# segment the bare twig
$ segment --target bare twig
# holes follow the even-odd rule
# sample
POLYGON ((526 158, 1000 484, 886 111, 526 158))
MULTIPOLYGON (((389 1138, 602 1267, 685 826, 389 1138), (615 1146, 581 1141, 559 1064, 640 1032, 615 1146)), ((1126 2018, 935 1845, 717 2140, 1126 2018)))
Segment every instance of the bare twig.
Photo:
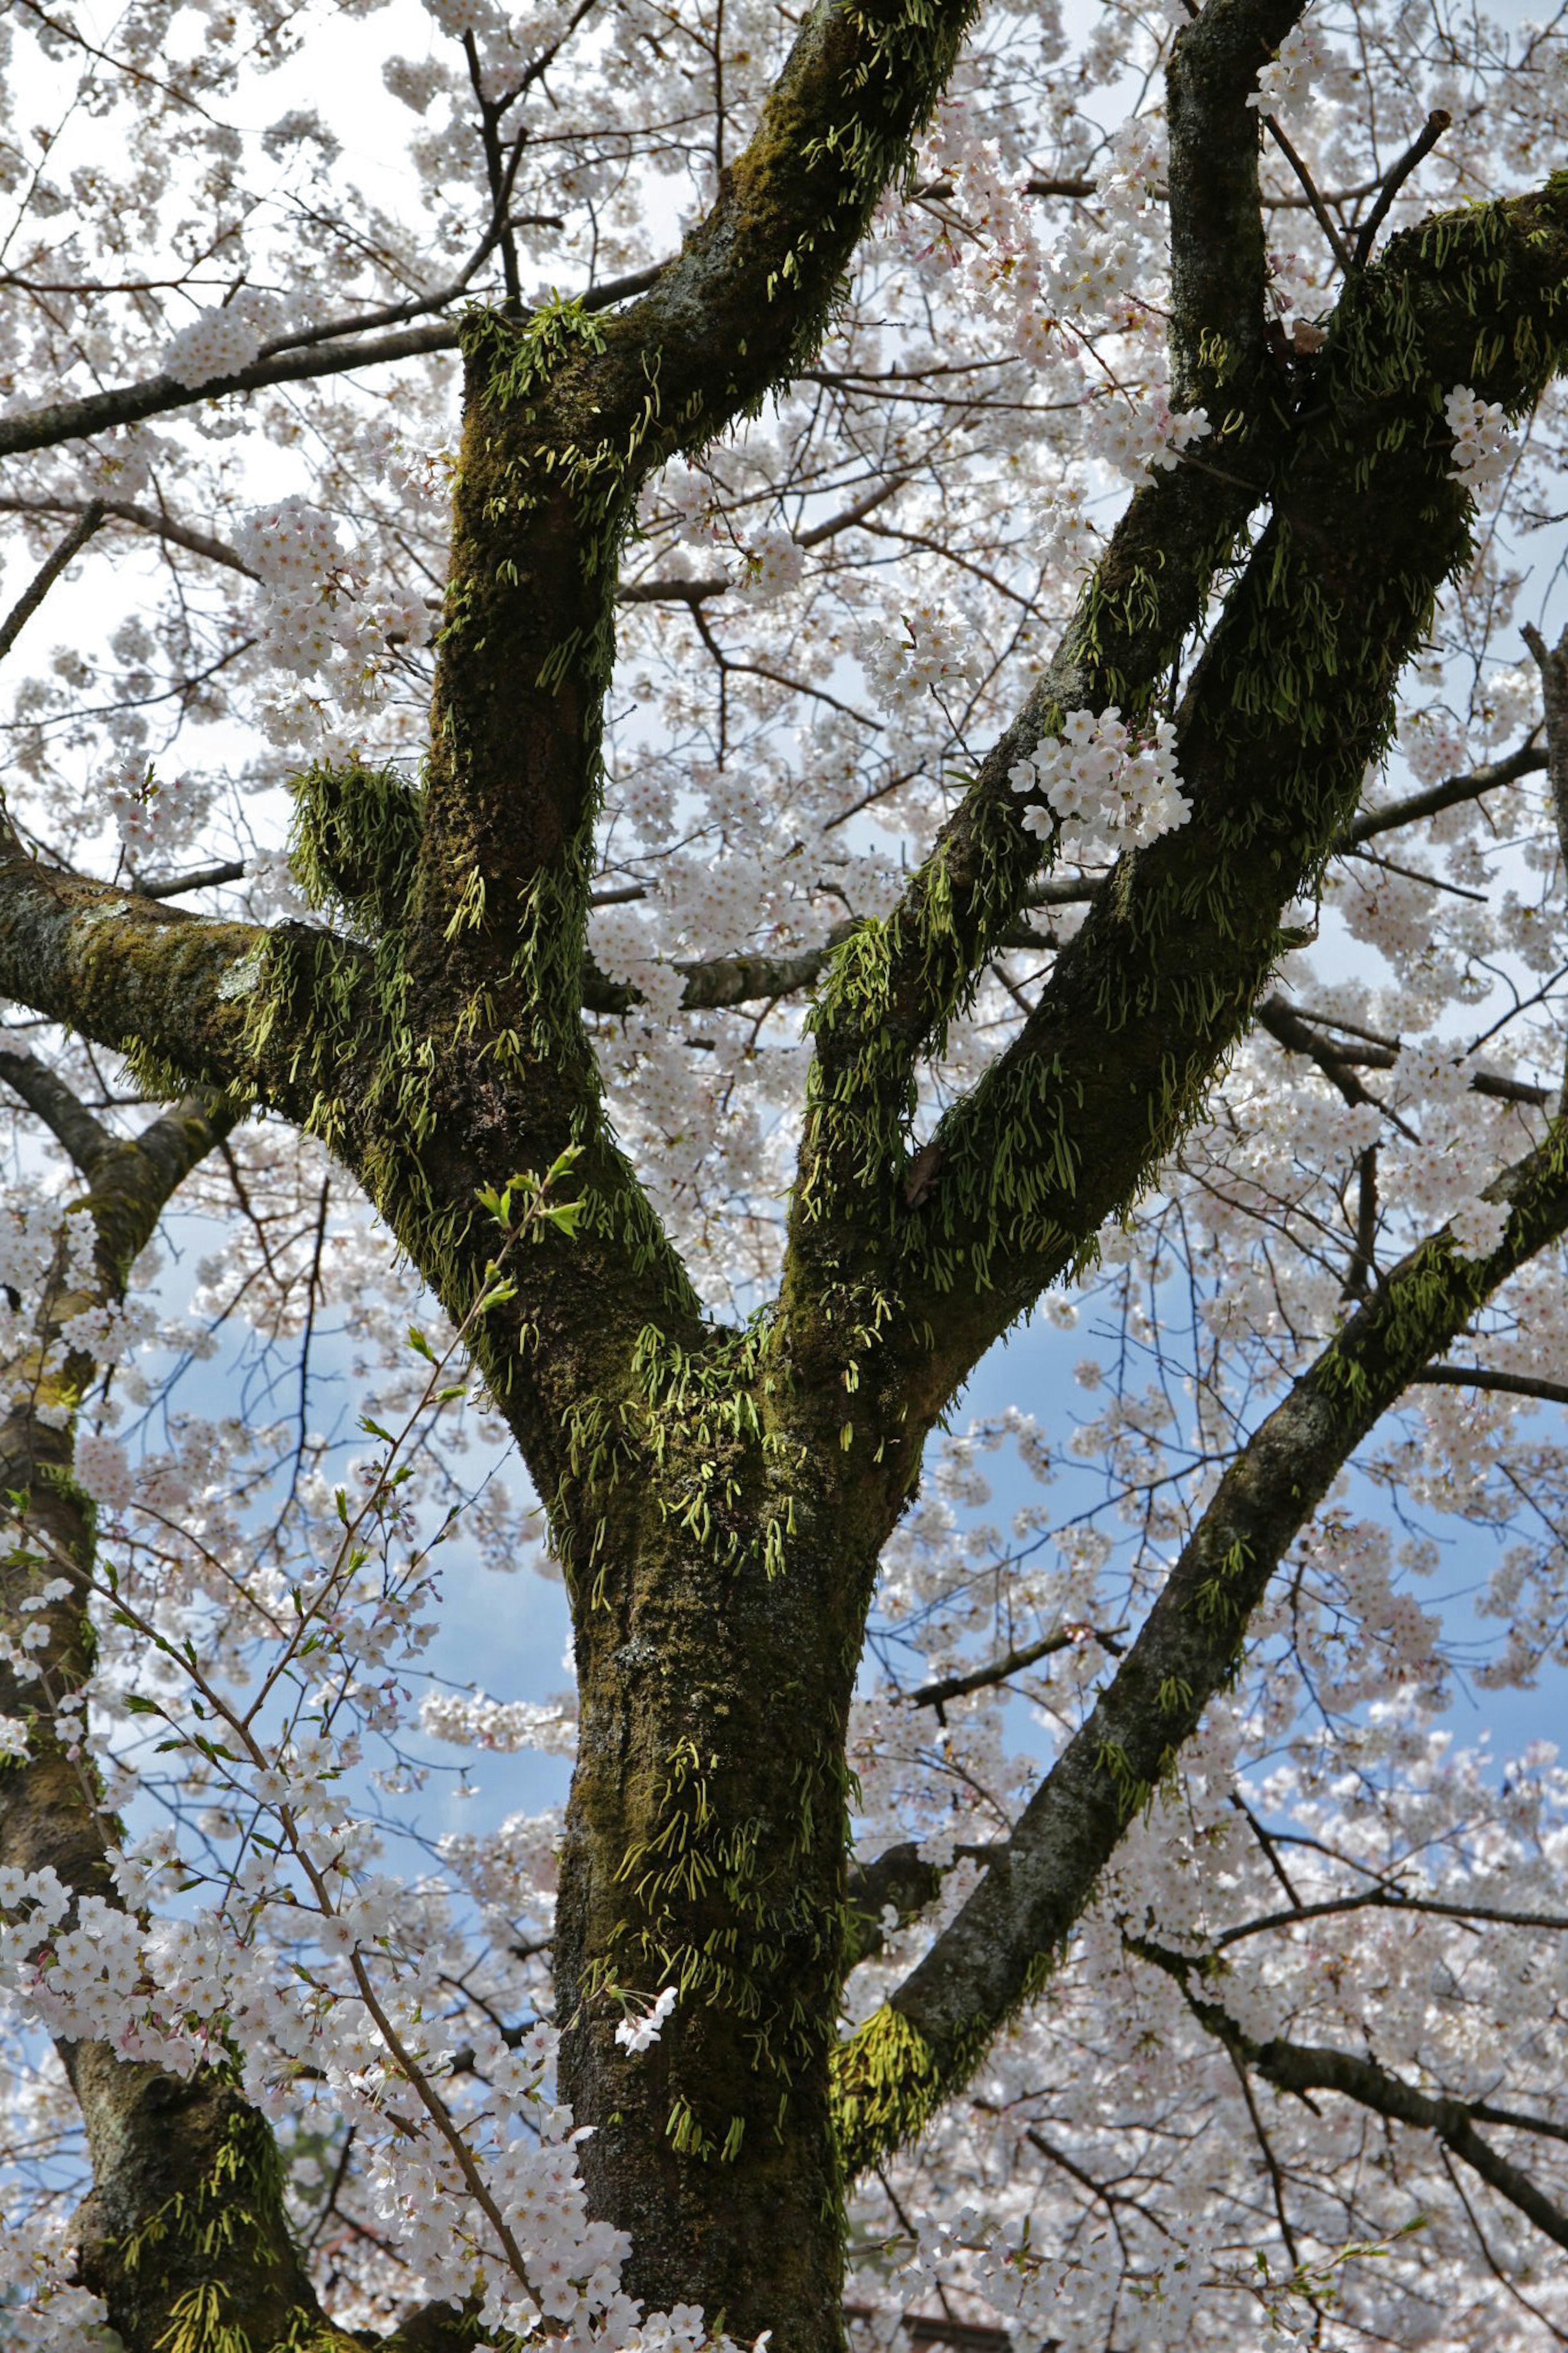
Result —
POLYGON ((135 896, 159 901, 171 899, 196 890, 216 887, 243 880, 247 871, 244 860, 227 860, 184 876, 134 880, 130 886, 135 896))
POLYGON ((8 654, 21 630, 71 560, 88 543, 104 520, 106 510, 101 501, 90 501, 80 520, 51 553, 0 626, 0 660, 8 654))
POLYGON ((1385 175, 1374 206, 1360 231, 1352 259, 1352 267, 1361 269, 1369 259, 1377 232, 1388 212, 1401 185, 1436 144, 1453 120, 1447 110, 1439 109, 1432 111, 1423 130, 1385 175))
POLYGON ((1342 272, 1349 274, 1352 268, 1352 259, 1312 180, 1305 164, 1274 117, 1270 115, 1264 118, 1268 132, 1292 168, 1305 193, 1309 205, 1332 251, 1342 272))
POLYGON ((1415 1377, 1421 1385, 1465 1387, 1532 1398, 1540 1401, 1568 1405, 1568 1384, 1491 1369, 1443 1363, 1430 1366, 1415 1377))

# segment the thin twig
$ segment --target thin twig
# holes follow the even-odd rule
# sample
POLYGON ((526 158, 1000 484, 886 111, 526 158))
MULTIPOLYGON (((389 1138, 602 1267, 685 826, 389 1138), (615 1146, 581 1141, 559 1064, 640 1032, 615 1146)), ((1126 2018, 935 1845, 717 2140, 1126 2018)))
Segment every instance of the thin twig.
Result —
POLYGON ((21 630, 70 561, 90 539, 105 518, 106 509, 100 501, 90 501, 78 524, 52 552, 0 626, 0 661, 8 654, 21 630))
POLYGON ((1453 120, 1450 112, 1443 108, 1432 111, 1421 132, 1386 174, 1373 210, 1360 230, 1351 265, 1359 271, 1369 259, 1378 228, 1383 223, 1401 185, 1436 144, 1453 120))
POLYGON ((1348 275, 1352 268, 1351 257, 1322 201, 1305 164, 1274 117, 1266 115, 1265 120, 1268 131, 1298 177, 1313 213, 1329 243, 1342 271, 1348 275))
POLYGON ((1430 1365, 1414 1377, 1418 1384, 1462 1387, 1532 1398, 1538 1401, 1568 1405, 1568 1384, 1485 1368, 1449 1364, 1430 1365))

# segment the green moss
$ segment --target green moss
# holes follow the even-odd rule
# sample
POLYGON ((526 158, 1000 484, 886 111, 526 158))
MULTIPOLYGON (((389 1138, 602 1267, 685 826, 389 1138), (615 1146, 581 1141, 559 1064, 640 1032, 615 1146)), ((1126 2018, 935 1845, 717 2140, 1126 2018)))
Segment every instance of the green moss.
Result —
POLYGON ((373 935, 402 926, 423 835, 422 796, 395 769, 370 766, 356 760, 339 765, 318 762, 292 779, 295 808, 289 843, 289 861, 310 905, 342 915, 352 927, 367 929, 373 935))
POLYGON ((106 2295, 116 2325, 160 2353, 350 2353, 355 2340, 323 2321, 304 2277, 283 2216, 281 2171, 276 2143, 265 2121, 205 2078, 182 2090, 176 2115, 149 2137, 150 2118, 134 2114, 131 2126, 146 2175, 155 2179, 187 2137, 193 2150, 207 2149, 195 2180, 163 2199, 135 2228, 107 2245, 89 2246, 83 2276, 106 2295))
POLYGON ((846 2042, 836 2046, 833 2056, 833 2112, 844 2179, 849 2183, 868 2165, 915 2141, 945 2094, 946 2076, 937 2052, 910 2020, 890 2004, 884 2004, 846 2042))

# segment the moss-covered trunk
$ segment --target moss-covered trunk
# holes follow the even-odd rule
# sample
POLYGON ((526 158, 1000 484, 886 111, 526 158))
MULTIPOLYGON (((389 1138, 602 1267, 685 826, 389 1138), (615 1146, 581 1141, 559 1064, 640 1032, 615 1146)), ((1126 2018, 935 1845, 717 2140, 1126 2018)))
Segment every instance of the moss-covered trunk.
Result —
POLYGON ((652 2308, 694 2302, 743 2341, 771 2327, 777 2353, 823 2353, 839 2341, 842 2280, 841 2200, 828 2112, 828 2065, 842 1972, 846 1812, 845 1725, 854 1671, 851 1642, 825 1630, 842 1624, 844 1601, 863 1583, 845 1559, 809 1560, 794 1542, 768 1565, 763 1543, 703 1541, 665 1516, 669 1496, 646 1490, 636 1525, 612 1529, 595 1599, 579 1597, 581 1736, 563 1861, 556 1959, 563 2084, 578 2121, 595 2127, 583 2157, 595 2211, 631 2234, 626 2284, 652 2308), (657 2043, 637 2052, 616 2041, 616 2028, 671 1986, 679 1996, 657 2043))

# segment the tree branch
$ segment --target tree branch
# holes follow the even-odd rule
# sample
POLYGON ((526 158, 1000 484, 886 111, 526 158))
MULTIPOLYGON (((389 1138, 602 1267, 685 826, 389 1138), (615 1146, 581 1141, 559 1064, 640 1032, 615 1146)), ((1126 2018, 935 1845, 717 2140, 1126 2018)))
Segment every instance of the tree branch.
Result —
POLYGON ((836 2056, 839 2126, 847 2173, 856 2174, 916 2132, 930 2112, 966 2082, 1002 2025, 1027 2000, 1064 1945, 1132 1814, 1153 1796, 1236 1663, 1250 1620, 1278 1565, 1360 1441, 1424 1366, 1459 1334, 1500 1283, 1568 1229, 1568 1125, 1559 1120, 1545 1145, 1500 1177, 1489 1194, 1511 1206, 1503 1242, 1484 1261, 1458 1259, 1442 1232, 1410 1253, 1276 1408, 1233 1461, 1180 1555, 1127 1657, 1034 1795, 983 1880, 909 1978, 836 2056))
POLYGON ((1256 112, 1247 105, 1260 69, 1301 16, 1305 0, 1213 0, 1177 33, 1167 69, 1172 312, 1169 334, 1173 404, 1186 409, 1255 387, 1264 364, 1267 259, 1260 200, 1256 112))
MULTIPOLYGON (((838 282, 881 195, 938 100, 975 0, 816 0, 765 103, 751 143, 721 175, 717 201, 647 295, 602 324, 566 304, 523 321, 473 312, 465 323, 465 422, 453 499, 452 580, 435 675, 429 759, 395 906, 367 907, 399 965, 400 1018, 419 1039, 426 1085, 397 1071, 398 1115, 375 1137, 377 1198, 435 1201, 427 1151, 412 1166, 408 1134, 429 1139, 466 1118, 462 1150, 452 1129, 449 1184, 504 1183, 520 1166, 543 1166, 572 1147, 594 1207, 566 1269, 532 1253, 530 1273, 554 1283, 552 1313, 536 1316, 528 1397, 514 1387, 519 1430, 542 1493, 555 1493, 570 1401, 584 1394, 586 1349, 604 1388, 621 1384, 638 1334, 653 1324, 695 1348, 707 1341, 693 1288, 636 1176, 609 1136, 581 1010, 605 688, 610 672, 619 546, 642 479, 679 448, 699 447, 816 350, 838 282), (570 1352, 570 1395, 550 1396, 549 1360, 570 1352)), ((412 1247, 447 1302, 455 1275, 447 1206, 412 1247)))
POLYGON ((921 1915, 940 1895, 943 1874, 942 1866, 921 1859, 916 1842, 905 1841, 862 1863, 852 1857, 847 1867, 846 1968, 852 1968, 881 1949, 886 1941, 881 1915, 890 1905, 898 1914, 900 1926, 921 1915))
POLYGON ((1282 153, 1303 190, 1306 201, 1327 241, 1341 272, 1347 275, 1352 268, 1352 258, 1303 161, 1279 123, 1271 114, 1264 118, 1267 130, 1282 153))
POLYGON ((20 1048, 8 1046, 0 1050, 0 1081, 4 1081, 47 1127, 70 1157, 77 1168, 90 1180, 94 1168, 115 1146, 115 1138, 47 1065, 20 1048))
MULTIPOLYGON (((1351 1103, 1372 1103, 1407 1134, 1411 1133, 1404 1121, 1363 1088, 1354 1073, 1360 1068, 1394 1070, 1403 1048, 1400 1040, 1368 1039, 1352 1030, 1353 1042, 1347 1044, 1334 1032, 1350 1028, 1331 1016, 1316 1014, 1273 995, 1261 1001, 1257 1013, 1258 1024, 1288 1050, 1300 1052, 1315 1062, 1351 1103)), ((1546 1108, 1553 1102, 1552 1091, 1538 1083, 1480 1069, 1469 1074, 1468 1090, 1489 1098, 1546 1108)))
POLYGON ((1451 1364, 1428 1365, 1416 1377, 1419 1384, 1466 1388, 1531 1398, 1539 1401, 1568 1405, 1568 1384, 1482 1367, 1451 1364))
MULTIPOLYGON (((277 339, 256 362, 232 375, 193 386, 165 375, 0 419, 0 457, 19 454, 94 436, 230 395, 315 379, 459 348, 459 330, 456 321, 439 320, 401 332, 339 343, 301 335, 277 339)), ((647 290, 667 265, 662 263, 586 290, 578 301, 582 311, 594 313, 647 290)), ((353 332, 352 321, 318 332, 335 335, 353 332)))
MULTIPOLYGON (((1219 1949, 1258 1935, 1314 1920, 1367 1909, 1377 1909, 1447 1918, 1465 1923, 1484 1922, 1557 1933, 1568 1932, 1568 1915, 1500 1909, 1493 1906, 1464 1905, 1404 1894, 1389 1887, 1378 1886, 1353 1894, 1305 1905, 1296 1902, 1291 1908, 1242 1923, 1220 1933, 1215 1941, 1219 1949)), ((1556 2129, 1568 2137, 1568 2126, 1556 2129)))
POLYGON ((184 876, 134 880, 131 886, 133 895, 155 901, 165 901, 195 891, 218 887, 245 879, 247 869, 244 860, 224 860, 184 876))
POLYGON ((1466 776, 1451 777, 1391 805, 1363 812, 1348 826, 1336 847, 1342 849, 1352 849, 1384 832, 1395 829, 1466 802, 1548 766, 1545 749, 1528 743, 1508 756, 1466 776))
MULTIPOLYGON (((12 1514, 21 1542, 8 1546, 0 1565, 0 1621, 9 1632, 41 1553, 50 1570, 68 1563, 73 1591, 29 1617, 47 1636, 26 1681, 0 1659, 0 1707, 28 1724, 27 1756, 0 1774, 0 1863, 29 1873, 50 1867, 73 1896, 119 1904, 106 1857, 109 1829, 81 1767, 61 1744, 47 1695, 77 1691, 88 1678, 94 1652, 86 1599, 95 1547, 90 1509, 70 1478, 77 1409, 99 1369, 65 1327, 89 1308, 119 1304, 132 1264, 184 1176, 230 1129, 235 1108, 208 1098, 189 1098, 153 1121, 134 1140, 111 1140, 94 1155, 90 1191, 76 1209, 92 1219, 95 1271, 84 1288, 72 1287, 63 1238, 35 1321, 32 1345, 10 1388, 15 1402, 0 1426, 0 1485, 24 1502, 12 1514)), ((193 2288, 216 2295, 222 2312, 237 2311, 259 2345, 309 2336, 326 2353, 350 2353, 352 2340, 326 2325, 289 2235, 269 2128, 211 2071, 182 2080, 153 2065, 123 2060, 108 2042, 65 2039, 58 2047, 84 2119, 93 2167, 93 2188, 76 2218, 82 2283, 105 2296, 110 2321, 132 2343, 173 2340, 193 2288), (223 2247, 221 2276, 215 2278, 213 2246, 223 2247)))
POLYGON ((1431 111, 1422 130, 1388 172, 1379 190, 1375 203, 1360 230, 1350 265, 1357 269, 1364 266, 1370 258, 1377 232, 1389 211, 1401 186, 1451 125, 1452 116, 1447 110, 1439 109, 1431 111))
POLYGON ((1114 1656, 1121 1648, 1118 1638, 1125 1629, 1100 1630, 1083 1623, 1061 1628, 1030 1644, 1014 1648, 1001 1657, 980 1667, 929 1683, 904 1695, 910 1704, 934 1706, 940 1722, 945 1722, 944 1703, 980 1689, 996 1686, 1040 1660, 1092 1639, 1114 1656))
MULTIPOLYGON (((1527 402, 1560 363, 1559 303, 1568 275, 1568 184, 1554 181, 1544 193, 1440 218, 1393 240, 1383 260, 1346 288, 1267 525, 1194 672, 1178 715, 1181 769, 1193 820, 1124 862, 1064 950, 1017 1039, 937 1128, 941 1182, 900 1238, 911 1310, 936 1329, 948 1394, 992 1341, 1139 1191, 1198 1107, 1219 1059, 1244 1029, 1281 948, 1279 915, 1291 896, 1309 888, 1350 822, 1401 670, 1425 636, 1433 594, 1468 547, 1469 499, 1449 474, 1440 389, 1462 378, 1475 353, 1463 289, 1480 289, 1503 341, 1484 396, 1527 402), (985 1277, 959 1302, 951 1273, 960 1259, 985 1277), (1079 1160, 1076 1137, 1096 1137, 1093 1163, 1079 1160)), ((908 1375, 924 1392, 936 1387, 929 1353, 908 1375)))
POLYGON ((1542 676, 1547 740, 1546 763, 1561 852, 1568 869, 1568 629, 1550 649, 1533 626, 1527 623, 1521 631, 1542 676))
POLYGON ((94 436, 228 395, 263 389, 279 384, 306 381, 457 348, 458 328, 444 321, 392 335, 343 345, 328 344, 260 359, 237 373, 194 387, 165 375, 0 419, 0 457, 19 454, 94 436))
MULTIPOLYGON (((1199 1966, 1142 1938, 1128 1937, 1129 1947, 1177 1978, 1194 2017, 1229 2051, 1238 2066, 1252 2070, 1280 2092, 1303 2096, 1314 2091, 1334 2091, 1393 2122, 1432 2134, 1553 2242, 1568 2249, 1568 2212, 1549 2199, 1522 2170, 1500 2155, 1474 2128, 1475 2108, 1460 2100, 1419 2093, 1372 2059, 1277 2038, 1260 2045, 1246 2034, 1218 2002, 1194 1990, 1191 1981, 1199 1966)), ((1524 2130, 1535 2128, 1527 2117, 1498 2118, 1524 2130)))
POLYGON ((0 661, 9 653, 19 633, 65 568, 97 531, 106 512, 102 502, 95 500, 85 505, 80 521, 53 550, 0 625, 0 661))
MULTIPOLYGON (((916 1065, 967 997, 974 978, 1035 890, 1055 896, 1010 780, 1015 765, 1060 730, 1065 712, 1117 705, 1131 728, 1144 725, 1187 635, 1198 623, 1216 565, 1228 554, 1261 492, 1283 432, 1262 339, 1263 247, 1258 216, 1256 124, 1244 101, 1257 68, 1298 13, 1278 0, 1221 0, 1183 33, 1173 65, 1172 234, 1180 252, 1173 361, 1189 385, 1223 383, 1228 415, 1224 464, 1176 467, 1138 491, 1121 517, 1055 653, 1019 716, 993 749, 891 916, 859 928, 829 967, 812 1016, 816 1049, 790 1230, 785 1310, 833 1297, 905 1289, 909 1241, 957 1220, 940 1211, 912 1235, 901 1213, 916 1065), (1232 261, 1217 258, 1231 236, 1240 239, 1232 261)), ((952 1256, 942 1237, 931 1253, 932 1283, 910 1320, 911 1332, 950 1315, 952 1256)), ((981 1294, 999 1304, 989 1266, 993 1244, 972 1219, 960 1246, 981 1294)), ((1014 1131, 1029 1160, 1047 1166, 1055 1146, 1039 1147, 1044 1126, 1020 1103, 1014 1131)), ((910 1423, 910 1476, 929 1401, 915 1347, 906 1375, 923 1392, 919 1424, 910 1423)), ((815 1355, 800 1365, 803 1377, 830 1386, 842 1366, 815 1355)), ((1018 1164, 990 1129, 986 1146, 994 1173, 1011 1176, 1018 1164)), ((804 1315, 792 1338, 806 1345, 804 1315)), ((1003 1323, 1022 1302, 1011 1293, 1003 1323)))
POLYGON ((893 0, 815 0, 745 150, 722 174, 717 201, 646 297, 608 324, 602 347, 585 359, 580 379, 605 442, 622 447, 629 488, 673 449, 701 445, 815 353, 838 280, 856 250, 880 195, 899 173, 943 88, 975 10, 975 0, 934 0, 918 11, 893 0), (658 354, 657 393, 643 425, 650 389, 643 361, 658 354))
POLYGON ((311 1113, 315 1087, 299 1076, 301 1039, 258 1038, 255 1018, 289 962, 309 961, 350 1000, 364 971, 363 954, 348 942, 288 923, 273 928, 196 916, 30 860, 14 840, 0 844, 0 994, 142 1063, 170 1067, 189 1081, 251 1094, 303 1124, 311 1113))
POLYGON ((141 506, 131 501, 109 499, 82 500, 42 494, 0 496, 0 512, 21 514, 88 514, 96 510, 101 518, 121 521, 255 580, 261 577, 231 544, 182 524, 160 509, 141 506))

